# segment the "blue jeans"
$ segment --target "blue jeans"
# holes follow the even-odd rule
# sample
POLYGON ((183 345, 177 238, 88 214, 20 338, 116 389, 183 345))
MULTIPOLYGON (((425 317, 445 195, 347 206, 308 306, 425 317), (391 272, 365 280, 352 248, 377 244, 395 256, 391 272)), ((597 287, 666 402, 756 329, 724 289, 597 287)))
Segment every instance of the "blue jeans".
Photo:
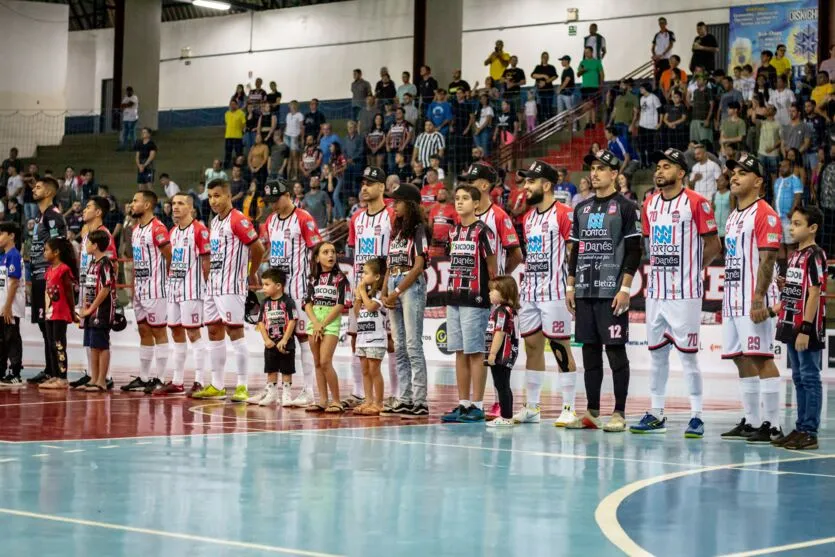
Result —
POLYGON ((449 352, 462 352, 468 355, 484 353, 486 348, 485 334, 488 324, 490 312, 490 308, 486 308, 463 306, 447 306, 447 317, 446 321, 447 335, 447 348, 449 352))
MULTIPOLYGON (((390 311, 389 315, 395 350, 396 366, 399 383, 398 398, 404 402, 425 404, 427 393, 427 369, 423 346, 424 311, 426 303, 426 280, 422 274, 411 286, 400 295, 395 309, 390 311)), ((388 291, 392 292, 402 282, 406 275, 389 276, 388 291)))
POLYGON ((345 208, 345 204, 343 200, 342 194, 344 181, 344 177, 341 176, 337 178, 337 182, 332 193, 331 192, 334 210, 334 219, 339 220, 345 218, 346 213, 345 208))
POLYGON ((567 110, 570 110, 574 105, 574 100, 573 95, 569 95, 559 94, 557 97, 557 109, 559 114, 567 110))
POLYGON ((24 203, 24 215, 27 222, 33 219, 37 219, 40 212, 37 203, 24 203))
POLYGON ((136 142, 136 127, 137 121, 122 121, 121 148, 124 150, 133 150, 134 145, 136 142))
POLYGON ((799 353, 792 344, 786 344, 787 351, 797 398, 797 417, 795 429, 801 432, 817 435, 820 422, 822 403, 821 369, 822 365, 822 350, 807 350, 799 353))
POLYGON ((256 131, 245 131, 243 138, 243 144, 244 148, 248 151, 255 143, 255 139, 256 131))
POLYGON ((489 155, 490 151, 490 146, 492 134, 491 128, 487 127, 475 135, 474 140, 476 145, 482 149, 485 159, 489 155))

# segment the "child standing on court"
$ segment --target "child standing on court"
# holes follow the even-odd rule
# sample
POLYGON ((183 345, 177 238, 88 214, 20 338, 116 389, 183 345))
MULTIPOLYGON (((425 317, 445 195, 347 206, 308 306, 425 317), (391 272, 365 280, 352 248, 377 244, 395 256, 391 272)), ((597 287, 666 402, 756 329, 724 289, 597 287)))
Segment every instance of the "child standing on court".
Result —
POLYGON ((822 398, 821 371, 824 343, 825 303, 822 293, 826 293, 827 267, 826 253, 815 243, 815 237, 823 222, 823 215, 816 206, 804 207, 800 206, 791 214, 790 229, 792 239, 800 245, 790 256, 780 300, 770 312, 779 315, 776 339, 786 343, 787 351, 797 398, 797 418, 794 430, 771 444, 791 450, 810 450, 819 448, 817 434, 820 423, 822 398))
POLYGON ((284 291, 287 279, 285 272, 277 269, 267 269, 262 276, 263 290, 266 296, 261 305, 261 311, 257 328, 261 335, 265 344, 264 357, 264 371, 267 375, 267 384, 264 391, 247 400, 248 403, 267 406, 279 400, 279 393, 277 385, 278 373, 282 375, 281 406, 289 406, 292 402, 291 391, 293 374, 295 374, 295 329, 298 318, 297 309, 291 297, 287 296, 284 291))
POLYGON ((383 259, 375 258, 367 261, 364 265, 361 279, 354 294, 355 304, 353 308, 357 318, 357 331, 356 348, 362 367, 364 387, 367 401, 354 409, 353 414, 371 416, 379 415, 383 408, 384 385, 381 370, 381 362, 386 353, 388 342, 387 329, 385 325, 386 311, 380 298, 385 272, 383 259))
POLYGON ((40 389, 66 389, 68 385, 67 380, 67 350, 66 337, 67 325, 78 320, 75 310, 75 290, 78 284, 78 267, 75 251, 70 241, 65 238, 57 237, 47 241, 44 250, 44 259, 50 265, 45 274, 46 283, 45 294, 45 316, 46 338, 50 351, 51 369, 55 370, 55 375, 39 385, 40 389))
POLYGON ((22 341, 20 333, 20 319, 24 317, 25 305, 25 289, 22 280, 22 257, 15 245, 21 234, 19 226, 12 221, 0 222, 0 388, 12 388, 24 385, 20 377, 22 366, 22 341))
POLYGON ((512 419, 513 411, 513 398, 510 382, 510 374, 518 354, 518 339, 515 321, 519 305, 518 287, 512 276, 498 276, 489 282, 489 295, 492 306, 486 332, 486 345, 487 363, 490 367, 495 388, 498 394, 501 413, 495 420, 487 423, 487 427, 511 427, 515 424, 512 419))
POLYGON ((111 241, 110 235, 102 230, 95 230, 88 235, 86 246, 81 246, 92 258, 86 271, 84 297, 79 317, 83 320, 84 338, 83 345, 91 349, 91 380, 83 389, 88 392, 105 392, 110 360, 110 330, 114 316, 115 306, 116 265, 106 254, 111 241))

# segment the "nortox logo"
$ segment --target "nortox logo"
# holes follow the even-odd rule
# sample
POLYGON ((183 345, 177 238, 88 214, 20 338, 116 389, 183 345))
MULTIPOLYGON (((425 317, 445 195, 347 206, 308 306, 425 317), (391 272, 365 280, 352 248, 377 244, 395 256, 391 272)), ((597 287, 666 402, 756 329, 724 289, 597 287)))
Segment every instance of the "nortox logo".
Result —
POLYGON ((732 238, 726 237, 725 241, 726 247, 726 252, 727 256, 732 257, 737 257, 737 238, 732 238))
POLYGON ((543 240, 541 236, 532 236, 528 238, 527 245, 527 249, 528 253, 543 253, 543 240))
POLYGON ((602 229, 603 227, 605 215, 601 213, 597 214, 591 214, 588 219, 588 229, 602 229))
POLYGON ((652 240, 654 244, 671 244, 673 239, 673 226, 654 226, 652 229, 652 240))

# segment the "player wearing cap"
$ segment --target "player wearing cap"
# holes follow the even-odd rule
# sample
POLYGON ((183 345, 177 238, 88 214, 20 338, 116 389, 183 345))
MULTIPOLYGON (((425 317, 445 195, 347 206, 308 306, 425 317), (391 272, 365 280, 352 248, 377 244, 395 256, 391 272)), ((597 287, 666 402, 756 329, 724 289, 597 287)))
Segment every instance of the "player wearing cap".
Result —
MULTIPOLYGON (((384 198, 386 175, 381 168, 371 166, 364 169, 360 194, 360 199, 366 203, 366 207, 354 214, 349 223, 348 244, 353 250, 353 276, 352 293, 359 284, 364 263, 370 259, 388 257, 392 231, 392 226, 395 216, 394 209, 386 205, 384 198)), ((349 315, 348 333, 351 337, 351 342, 353 355, 351 365, 353 384, 352 393, 342 404, 351 409, 363 403, 365 398, 361 360, 356 353, 356 343, 357 321, 355 312, 351 311, 349 315)), ((388 358, 390 396, 386 400, 384 411, 390 411, 399 391, 396 361, 390 352, 388 358)))
POLYGON ((765 438, 764 443, 783 434, 777 426, 779 417, 779 372, 773 360, 773 342, 775 338, 775 323, 769 309, 778 301, 778 294, 773 280, 776 260, 782 236, 781 222, 776 212, 759 194, 766 174, 764 168, 755 156, 743 152, 738 161, 730 160, 725 164, 732 174, 730 182, 731 192, 736 198, 737 206, 729 215, 726 226, 723 314, 723 359, 732 359, 737 367, 741 384, 742 399, 745 415, 734 428, 722 434, 722 439, 749 439, 755 436, 765 438), (760 409, 761 392, 763 413, 761 422, 760 409))
POLYGON ((655 180, 657 191, 644 202, 642 212, 642 233, 648 240, 650 262, 646 303, 646 324, 651 363, 650 387, 651 408, 638 423, 630 427, 631 433, 662 433, 666 431, 664 408, 671 348, 677 348, 689 390, 692 415, 685 432, 687 438, 701 438, 705 430, 702 418, 702 379, 698 361, 699 337, 703 291, 702 271, 721 251, 714 214, 710 202, 696 191, 684 188, 683 181, 689 170, 684 154, 677 149, 669 148, 664 151, 653 153, 650 158, 656 163, 655 180))
MULTIPOLYGON (((296 308, 303 308, 310 269, 309 256, 311 249, 322 240, 319 230, 314 219, 307 211, 294 207, 290 185, 282 179, 267 182, 265 189, 265 201, 270 204, 272 211, 261 228, 261 239, 267 249, 269 267, 284 272, 288 280, 284 287, 285 294, 292 299, 296 308)), ((294 400, 289 390, 282 389, 281 394, 273 383, 268 383, 267 388, 249 399, 250 403, 266 406, 280 399, 282 406, 306 407, 314 402, 315 366, 306 331, 306 314, 299 310, 295 328, 295 333, 300 345, 300 357, 304 380, 303 389, 294 400)))
POLYGON ((523 218, 523 231, 526 247, 525 269, 520 294, 522 305, 519 313, 520 331, 525 343, 526 359, 526 405, 513 417, 517 423, 538 423, 540 419, 540 395, 545 367, 545 339, 547 338, 558 364, 560 385, 563 398, 563 410, 554 425, 562 427, 576 419, 574 408, 576 389, 576 367, 570 344, 572 318, 565 301, 567 243, 571 229, 573 214, 569 207, 555 200, 552 187, 558 180, 557 172, 546 162, 538 160, 533 162, 528 170, 516 173, 525 180, 526 202, 530 209, 523 218))
POLYGON ((575 208, 570 241, 574 244, 569 253, 569 274, 566 289, 567 307, 576 315, 575 339, 583 344, 582 349, 585 385, 588 403, 587 410, 583 416, 566 425, 570 429, 597 429, 602 426, 605 431, 625 432, 625 409, 629 380, 629 363, 625 346, 628 340, 629 319, 628 314, 632 281, 641 259, 641 239, 640 208, 617 191, 616 180, 621 161, 610 152, 604 150, 586 156, 584 161, 590 168, 590 177, 594 196, 578 204, 575 208), (602 355, 604 346, 613 375, 615 406, 611 419, 603 426, 600 417, 600 394, 603 377, 602 355))
POLYGON ((140 376, 135 378, 128 384, 121 387, 123 391, 152 393, 161 386, 169 356, 169 349, 167 333, 167 301, 168 275, 172 254, 168 231, 160 220, 155 217, 153 212, 159 200, 154 191, 146 190, 134 194, 131 206, 131 215, 136 223, 132 233, 132 242, 134 266, 133 281, 133 304, 140 337, 140 376), (155 360, 156 366, 155 376, 151 378, 151 365, 155 360))
POLYGON ((250 397, 247 389, 248 353, 243 329, 246 299, 248 291, 247 282, 254 287, 258 285, 257 272, 264 253, 264 249, 252 224, 243 214, 232 206, 230 185, 219 178, 207 184, 210 206, 215 215, 210 224, 210 270, 207 280, 207 291, 204 306, 204 319, 209 335, 209 353, 212 373, 211 382, 202 390, 194 394, 192 398, 205 399, 225 399, 224 375, 227 356, 225 337, 229 336, 235 354, 237 382, 232 402, 244 402, 250 397))
POLYGON ((169 272, 167 319, 174 345, 174 370, 172 379, 154 392, 153 396, 173 396, 186 394, 190 398, 203 389, 203 374, 205 362, 206 345, 201 335, 204 315, 204 291, 210 268, 210 235, 205 226, 193 218, 193 197, 184 193, 176 193, 171 201, 174 225, 169 232, 172 254, 169 272), (188 350, 187 337, 192 346, 195 359, 195 374, 193 382, 187 393, 184 388, 184 373, 188 350))

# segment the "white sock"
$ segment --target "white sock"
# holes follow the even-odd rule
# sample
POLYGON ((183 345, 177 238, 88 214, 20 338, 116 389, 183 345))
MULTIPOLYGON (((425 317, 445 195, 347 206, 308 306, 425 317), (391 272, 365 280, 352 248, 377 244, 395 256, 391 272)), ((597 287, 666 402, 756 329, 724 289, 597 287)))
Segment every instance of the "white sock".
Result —
POLYGON ((740 384, 743 404, 745 413, 745 417, 748 424, 755 428, 761 426, 760 413, 760 377, 746 377, 740 379, 740 384))
POLYGON ((150 375, 150 370, 154 357, 154 346, 141 345, 139 350, 140 366, 140 379, 144 382, 148 382, 150 375))
POLYGON ((465 408, 468 408, 473 405, 472 404, 469 400, 459 400, 459 406, 461 406, 465 408))
POLYGON ((483 401, 476 401, 472 403, 475 407, 481 410, 483 410, 483 401))
POLYGON ((164 343, 155 345, 155 360, 156 368, 155 375, 160 381, 164 381, 166 370, 168 360, 170 356, 170 347, 168 343, 164 343))
POLYGON ((691 408, 691 417, 696 417, 700 418, 703 410, 703 381, 698 362, 698 355, 695 353, 687 353, 681 352, 680 357, 689 391, 691 408))
POLYGON ((562 392, 563 402, 563 407, 568 406, 573 409, 575 405, 576 395, 576 379, 578 374, 575 370, 574 372, 561 372, 557 374, 558 376, 559 386, 562 392))
POLYGON ((237 386, 247 386, 248 364, 248 351, 245 338, 240 338, 240 339, 232 341, 233 352, 234 352, 236 362, 237 386))
POLYGON ((211 372, 211 385, 218 389, 224 389, 224 378, 227 355, 226 344, 225 339, 217 341, 208 341, 211 372))
POLYGON ((651 404, 653 415, 659 418, 662 416, 657 415, 660 409, 662 415, 665 405, 666 391, 669 373, 669 363, 670 353, 672 348, 669 343, 663 347, 655 350, 650 350, 651 365, 650 382, 651 404))
POLYGON ((399 381, 396 363, 396 358, 394 353, 387 353, 386 358, 387 358, 389 378, 389 388, 390 396, 397 398, 399 395, 399 381))
POLYGON ((303 378, 303 388, 313 394, 315 383, 315 364, 309 342, 300 343, 300 355, 303 378))
POLYGON ((772 427, 779 427, 779 403, 780 381, 779 377, 760 379, 760 390, 762 398, 762 417, 763 421, 769 421, 772 427))
POLYGON ((539 405, 540 403, 541 388, 544 377, 544 372, 531 370, 526 370, 525 374, 526 380, 526 398, 527 406, 532 407, 539 405))
POLYGON ((195 366, 194 381, 203 385, 203 376, 205 368, 206 353, 208 348, 205 340, 202 337, 197 339, 197 341, 191 343, 191 348, 194 353, 195 366))
POLYGON ((182 385, 184 381, 185 362, 187 357, 188 347, 187 342, 181 343, 174 343, 174 371, 172 383, 176 385, 182 385))
POLYGON ((364 390, 363 375, 360 357, 355 354, 353 354, 351 362, 351 369, 353 380, 352 394, 356 397, 360 398, 364 398, 365 395, 364 390))

